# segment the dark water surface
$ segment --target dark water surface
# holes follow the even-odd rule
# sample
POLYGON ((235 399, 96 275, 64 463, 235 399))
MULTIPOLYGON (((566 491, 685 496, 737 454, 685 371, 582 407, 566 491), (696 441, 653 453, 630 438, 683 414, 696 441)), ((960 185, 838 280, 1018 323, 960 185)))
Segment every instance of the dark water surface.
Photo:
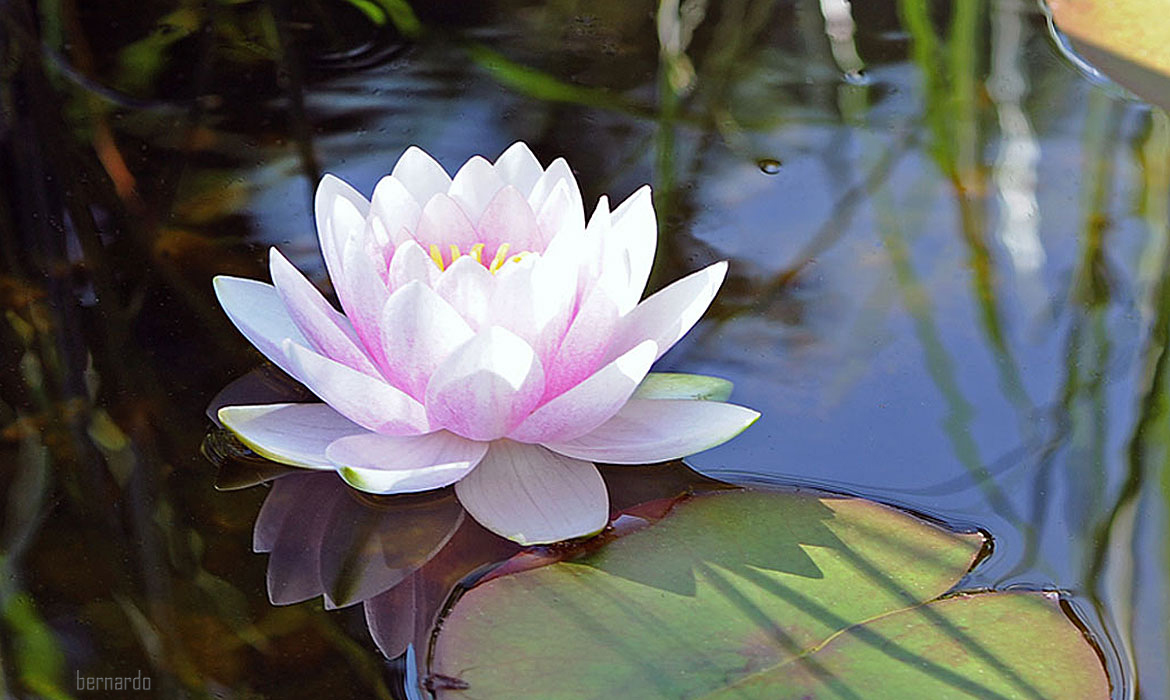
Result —
POLYGON ((452 169, 477 152, 492 157, 519 139, 545 160, 566 156, 590 206, 604 192, 619 200, 647 181, 654 186, 661 236, 653 287, 721 258, 731 260, 731 275, 704 322, 660 363, 659 369, 720 375, 736 382, 734 400, 764 413, 756 425, 734 441, 688 460, 707 475, 819 485, 894 503, 994 535, 995 549, 967 585, 1065 590, 1107 658, 1117 697, 1167 698, 1170 592, 1170 424, 1166 359, 1170 334, 1170 117, 1082 74, 1061 52, 1033 2, 855 2, 851 10, 839 0, 684 2, 681 27, 649 2, 436 3, 415 8, 421 26, 393 26, 374 2, 102 2, 16 0, 0 4, 0 43, 9 57, 0 89, 0 224, 3 228, 2 449, 5 527, 0 545, 0 595, 6 622, 0 695, 75 694, 72 675, 150 675, 160 697, 386 697, 389 681, 358 610, 324 611, 317 602, 273 608, 265 595, 265 556, 251 553, 251 527, 265 489, 215 492, 215 469, 199 452, 208 401, 221 387, 261 362, 213 301, 210 278, 222 273, 267 279, 266 247, 276 245, 319 284, 327 285, 311 218, 311 192, 321 172, 335 172, 368 194, 406 146, 417 143, 452 169))

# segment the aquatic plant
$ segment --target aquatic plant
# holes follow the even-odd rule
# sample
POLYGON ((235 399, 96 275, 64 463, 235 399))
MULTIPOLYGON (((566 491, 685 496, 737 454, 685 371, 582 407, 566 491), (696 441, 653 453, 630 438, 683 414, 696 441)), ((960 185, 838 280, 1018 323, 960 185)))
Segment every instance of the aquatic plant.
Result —
POLYGON ((302 468, 335 470, 355 489, 381 494, 425 491, 451 485, 465 509, 486 528, 523 544, 544 543, 593 534, 605 526, 609 510, 606 488, 593 462, 643 464, 679 458, 720 444, 747 428, 760 414, 722 401, 701 400, 689 387, 703 379, 659 379, 637 392, 652 364, 697 322, 721 286, 728 265, 720 262, 685 277, 640 302, 656 252, 657 228, 649 187, 643 187, 612 211, 604 196, 587 224, 576 178, 563 158, 544 168, 524 143, 515 143, 493 163, 477 155, 451 176, 425 152, 412 146, 375 188, 371 202, 336 176, 324 176, 315 203, 319 242, 343 315, 274 247, 269 261, 273 284, 226 276, 215 278, 216 296, 235 325, 266 356, 312 391, 322 402, 220 408, 219 419, 247 445, 268 459, 302 468))

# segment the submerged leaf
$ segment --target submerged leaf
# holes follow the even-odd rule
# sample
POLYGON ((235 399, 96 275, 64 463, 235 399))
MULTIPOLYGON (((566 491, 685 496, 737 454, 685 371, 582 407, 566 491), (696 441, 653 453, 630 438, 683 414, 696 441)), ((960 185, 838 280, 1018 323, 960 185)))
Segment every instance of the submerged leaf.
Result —
POLYGON ((724 491, 697 496, 680 504, 661 522, 616 540, 585 557, 490 580, 464 594, 443 619, 428 662, 434 690, 439 698, 655 698, 674 697, 800 698, 1013 697, 1108 698, 1109 685, 1095 651, 1048 594, 992 593, 942 598, 970 569, 986 545, 980 533, 958 534, 873 502, 800 493, 724 491))

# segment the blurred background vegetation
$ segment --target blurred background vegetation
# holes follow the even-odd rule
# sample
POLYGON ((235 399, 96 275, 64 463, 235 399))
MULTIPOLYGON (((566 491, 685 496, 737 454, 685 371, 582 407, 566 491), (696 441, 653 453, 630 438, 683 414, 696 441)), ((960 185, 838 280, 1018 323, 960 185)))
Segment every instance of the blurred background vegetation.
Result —
POLYGON ((566 155, 591 202, 605 192, 618 200, 650 181, 659 218, 660 251, 652 287, 718 258, 731 258, 733 273, 707 319, 661 366, 736 380, 736 400, 765 413, 752 432, 692 462, 708 473, 823 485, 899 504, 994 535, 996 551, 966 585, 1053 587, 1067 590, 1113 672, 1118 697, 1166 697, 1170 579, 1170 426, 1166 351, 1170 338, 1170 118, 1073 65, 1032 2, 780 0, 525 1, 289 0, 1 0, 0 10, 0 307, 0 482, 4 500, 0 550, 0 696, 71 698, 76 676, 150 675, 160 697, 390 697, 399 690, 356 610, 324 612, 319 601, 275 608, 266 600, 264 556, 251 553, 251 529, 264 489, 216 492, 214 467, 200 455, 208 401, 224 385, 262 362, 215 305, 209 280, 217 273, 266 278, 265 248, 275 244, 327 289, 311 219, 311 193, 322 171, 336 172, 368 193, 407 145, 416 142, 451 168, 477 152, 493 158, 515 139, 526 140, 544 161, 566 155))

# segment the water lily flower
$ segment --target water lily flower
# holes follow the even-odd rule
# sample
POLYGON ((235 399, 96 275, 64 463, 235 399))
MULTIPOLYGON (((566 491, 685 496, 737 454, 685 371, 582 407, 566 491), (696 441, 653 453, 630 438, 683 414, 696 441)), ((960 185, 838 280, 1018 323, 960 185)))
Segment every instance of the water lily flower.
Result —
POLYGON ((465 510, 486 528, 523 544, 546 543, 596 533, 607 524, 609 496, 594 462, 635 465, 677 459, 723 443, 755 421, 758 412, 701 396, 719 380, 647 378, 651 365, 699 320, 724 280, 727 264, 720 262, 685 277, 640 302, 655 253, 657 227, 648 186, 641 188, 613 211, 603 196, 587 223, 578 183, 563 158, 544 169, 524 143, 513 144, 493 163, 477 155, 452 177, 424 151, 411 146, 368 199, 338 178, 326 174, 316 191, 315 208, 321 251, 343 315, 274 247, 269 258, 272 284, 225 276, 215 278, 216 296, 235 326, 269 359, 313 392, 322 402, 226 407, 219 410, 220 421, 258 454, 287 465, 335 471, 354 488, 380 494, 424 491, 452 485, 465 510))

